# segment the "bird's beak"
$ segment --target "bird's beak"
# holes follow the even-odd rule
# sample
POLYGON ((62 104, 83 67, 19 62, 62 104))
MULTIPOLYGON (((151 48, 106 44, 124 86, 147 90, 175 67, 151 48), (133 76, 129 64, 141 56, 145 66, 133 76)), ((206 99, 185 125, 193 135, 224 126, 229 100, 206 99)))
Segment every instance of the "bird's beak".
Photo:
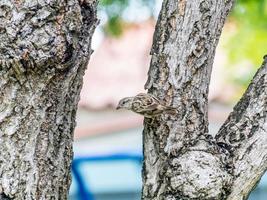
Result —
POLYGON ((116 110, 122 109, 121 108, 121 106, 119 104, 116 108, 116 110))

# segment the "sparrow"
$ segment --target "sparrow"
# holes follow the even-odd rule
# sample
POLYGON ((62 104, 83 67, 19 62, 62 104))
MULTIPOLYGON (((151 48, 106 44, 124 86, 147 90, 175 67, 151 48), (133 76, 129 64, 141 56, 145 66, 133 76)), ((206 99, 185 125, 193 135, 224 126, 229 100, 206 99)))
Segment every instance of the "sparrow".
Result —
POLYGON ((137 95, 132 97, 126 97, 120 100, 116 109, 125 109, 130 110, 141 115, 142 115, 147 118, 153 118, 163 114, 168 114, 173 115, 177 114, 177 109, 173 107, 164 105, 164 103, 151 94, 141 93, 137 95))

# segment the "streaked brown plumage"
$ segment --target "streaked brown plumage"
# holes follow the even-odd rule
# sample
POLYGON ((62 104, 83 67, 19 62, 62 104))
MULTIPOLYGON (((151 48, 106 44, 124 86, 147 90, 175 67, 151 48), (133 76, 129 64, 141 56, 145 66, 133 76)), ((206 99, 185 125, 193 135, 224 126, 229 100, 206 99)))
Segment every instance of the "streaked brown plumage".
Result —
POLYGON ((150 94, 141 93, 133 97, 127 97, 120 100, 117 109, 126 109, 142 115, 148 118, 153 118, 162 114, 168 114, 173 115, 177 114, 177 112, 176 108, 164 105, 164 103, 159 100, 154 96, 150 94))

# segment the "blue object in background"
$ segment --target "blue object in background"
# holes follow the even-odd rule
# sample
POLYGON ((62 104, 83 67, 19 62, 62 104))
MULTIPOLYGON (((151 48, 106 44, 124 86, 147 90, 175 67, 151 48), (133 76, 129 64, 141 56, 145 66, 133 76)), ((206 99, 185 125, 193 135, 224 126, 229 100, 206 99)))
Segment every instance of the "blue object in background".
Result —
MULTIPOLYGON (((74 159, 72 167, 73 177, 73 183, 69 200, 137 200, 141 199, 141 173, 142 157, 141 155, 125 154, 113 154, 111 155, 106 155, 90 157, 82 157, 74 159)), ((257 188, 250 194, 249 200, 267 200, 267 174, 264 174, 257 188)))
POLYGON ((262 176, 261 180, 258 185, 251 193, 248 200, 266 200, 267 198, 267 173, 266 173, 262 176))
POLYGON ((70 195, 70 200, 137 200, 141 198, 141 172, 142 156, 138 154, 114 154, 112 155, 108 155, 89 157, 85 157, 75 158, 72 165, 73 177, 73 183, 70 195))
MULTIPOLYGON (((72 169, 73 178, 70 193, 69 200, 140 200, 141 196, 142 180, 141 181, 142 143, 142 129, 140 126, 139 128, 126 130, 109 134, 104 134, 97 137, 91 137, 87 140, 76 141, 74 148, 74 159, 72 169), (119 154, 115 152, 125 152, 119 154)), ((249 200, 267 200, 267 174, 265 174, 256 188, 250 195, 249 200)), ((210 124, 212 131, 214 132, 214 124, 210 124)))

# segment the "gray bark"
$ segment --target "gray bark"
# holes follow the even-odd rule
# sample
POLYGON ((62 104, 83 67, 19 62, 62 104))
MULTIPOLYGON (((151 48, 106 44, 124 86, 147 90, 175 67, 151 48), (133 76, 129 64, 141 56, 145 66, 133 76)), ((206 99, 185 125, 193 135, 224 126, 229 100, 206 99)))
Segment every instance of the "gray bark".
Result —
POLYGON ((72 154, 73 131, 75 126, 75 117, 84 71, 92 51, 90 47, 92 35, 97 24, 96 13, 96 0, 46 0, 0 0, 0 7, 0 139, 0 189, 1 199, 67 199, 68 191, 71 182, 70 169, 72 154))
POLYGON ((145 119, 144 124, 143 138, 144 142, 143 191, 142 198, 146 199, 169 200, 179 199, 212 200, 237 200, 245 199, 258 181, 267 167, 266 124, 266 97, 267 93, 266 84, 266 60, 253 80, 249 88, 215 138, 208 133, 208 89, 215 50, 226 18, 232 6, 233 0, 164 0, 156 27, 151 54, 152 58, 148 75, 148 80, 145 86, 148 92, 158 97, 169 105, 177 108, 179 114, 175 116, 164 115, 153 120, 145 119))
POLYGON ((232 184, 233 189, 227 200, 239 200, 246 199, 249 193, 257 183, 267 168, 267 93, 267 57, 265 56, 263 64, 256 74, 244 95, 237 105, 235 106, 233 111, 219 131, 215 138, 220 147, 226 150, 231 157, 233 181, 232 184))

